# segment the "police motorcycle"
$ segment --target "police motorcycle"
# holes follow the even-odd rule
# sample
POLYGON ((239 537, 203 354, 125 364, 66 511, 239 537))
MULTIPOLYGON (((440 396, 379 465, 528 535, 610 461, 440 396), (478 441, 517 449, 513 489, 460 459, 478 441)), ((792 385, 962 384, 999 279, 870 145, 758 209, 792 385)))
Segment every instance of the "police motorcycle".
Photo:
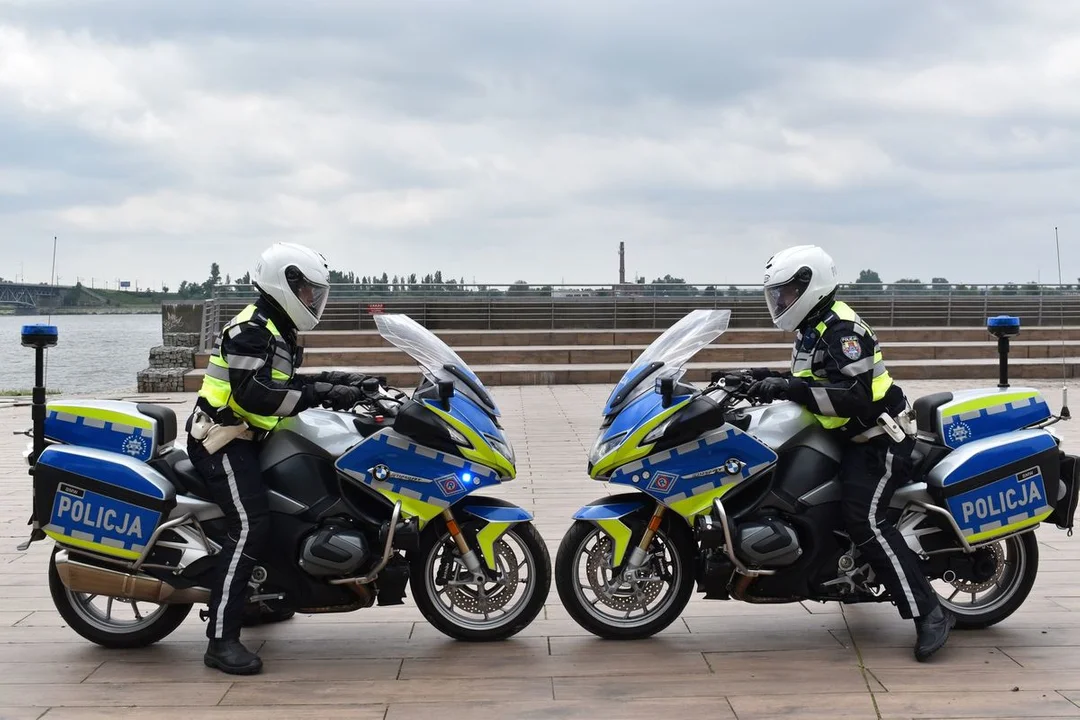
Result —
MULTIPOLYGON (((558 550, 555 569, 557 589, 564 607, 583 628, 604 638, 636 639, 654 635, 677 619, 696 588, 705 598, 760 603, 811 601, 853 603, 891 601, 842 527, 838 473, 842 447, 805 408, 788 401, 761 405, 747 398, 748 382, 726 384, 719 372, 703 390, 683 381, 688 360, 727 330, 729 310, 698 310, 683 318, 647 348, 611 392, 588 467, 591 478, 634 491, 603 497, 578 510, 558 550)), ((1039 559, 1034 529, 1045 522, 1071 531, 1080 483, 1078 458, 1064 453, 1049 426, 1057 421, 1038 390, 1007 386, 1007 362, 1002 355, 1002 387, 937 394, 915 400, 912 413, 917 431, 916 471, 910 482, 896 490, 889 512, 946 607, 956 614, 959 628, 983 628, 1004 620, 1021 606, 1035 582, 1039 559)), ((1007 318, 989 327, 1004 343, 1019 330, 1017 318, 1007 318)))
MULTIPOLYGON (((444 634, 464 641, 504 640, 525 628, 540 612, 550 587, 550 559, 530 513, 505 501, 478 494, 515 478, 515 454, 499 422, 500 412, 484 385, 459 356, 430 332, 404 315, 380 315, 375 318, 381 335, 418 362, 424 377, 411 397, 376 380, 365 383, 365 397, 350 413, 313 409, 283 420, 261 444, 260 454, 271 514, 270 540, 253 573, 248 601, 272 610, 311 613, 349 612, 374 605, 401 605, 408 585, 423 616, 444 634)), ((143 647, 163 639, 180 625, 194 605, 209 602, 208 577, 226 527, 224 517, 184 451, 173 447, 178 428, 173 410, 159 405, 101 401, 46 403, 41 371, 43 348, 57 343, 54 326, 26 326, 22 344, 38 348, 38 381, 35 389, 33 444, 26 454, 33 478, 32 541, 48 538, 56 541, 49 568, 49 583, 55 607, 74 631, 94 643, 113 648, 143 647)))

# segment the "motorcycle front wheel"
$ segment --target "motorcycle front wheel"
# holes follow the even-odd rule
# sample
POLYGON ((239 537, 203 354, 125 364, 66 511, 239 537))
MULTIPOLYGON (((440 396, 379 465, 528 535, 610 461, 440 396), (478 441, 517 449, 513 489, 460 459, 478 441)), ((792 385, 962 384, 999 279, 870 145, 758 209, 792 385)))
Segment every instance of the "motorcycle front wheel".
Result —
POLYGON ((551 566, 546 546, 532 523, 524 522, 510 527, 494 545, 496 568, 480 581, 468 570, 459 549, 441 521, 437 526, 429 527, 422 536, 419 550, 411 555, 410 582, 413 598, 424 617, 439 631, 454 639, 478 642, 503 640, 517 634, 532 622, 542 610, 550 588, 551 566))
MULTIPOLYGON (((595 635, 609 639, 639 639, 649 637, 668 627, 681 615, 693 592, 695 546, 688 527, 675 523, 664 523, 649 545, 646 560, 630 579, 614 567, 612 538, 588 521, 576 521, 562 540, 556 559, 556 585, 563 605, 578 624, 595 635)), ((641 537, 643 528, 632 528, 634 537, 641 537)))

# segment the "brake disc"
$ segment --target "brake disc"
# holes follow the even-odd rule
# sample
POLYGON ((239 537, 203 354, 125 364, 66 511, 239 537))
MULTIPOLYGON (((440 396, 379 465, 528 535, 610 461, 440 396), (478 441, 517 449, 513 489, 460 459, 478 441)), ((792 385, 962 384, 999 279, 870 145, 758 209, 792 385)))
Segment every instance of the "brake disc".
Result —
POLYGON ((628 584, 616 579, 612 564, 612 540, 605 535, 587 554, 586 573, 591 588, 606 606, 621 612, 628 612, 645 608, 659 596, 664 582, 658 581, 645 582, 635 581, 628 584))
POLYGON ((995 567, 993 575, 982 583, 958 578, 949 584, 962 593, 975 594, 986 591, 995 586, 1002 576, 1005 568, 1005 559, 1001 544, 979 549, 988 552, 993 556, 995 567))
POLYGON ((459 566, 463 576, 450 583, 447 592, 454 606, 472 614, 486 614, 500 610, 514 597, 519 580, 518 561, 512 549, 505 541, 500 540, 495 545, 496 566, 499 577, 491 589, 485 584, 483 594, 471 579, 471 575, 464 566, 459 566))

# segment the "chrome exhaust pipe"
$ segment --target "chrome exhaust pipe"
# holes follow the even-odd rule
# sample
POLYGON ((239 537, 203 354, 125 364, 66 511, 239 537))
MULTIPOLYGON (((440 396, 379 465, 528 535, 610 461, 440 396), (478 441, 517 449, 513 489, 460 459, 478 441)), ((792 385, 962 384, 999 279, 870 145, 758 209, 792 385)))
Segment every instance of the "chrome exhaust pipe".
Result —
POLYGON ((61 550, 55 554, 54 561, 59 577, 69 591, 150 603, 169 604, 208 603, 210 594, 206 588, 178 589, 163 581, 144 574, 134 574, 94 566, 71 559, 67 551, 61 550))

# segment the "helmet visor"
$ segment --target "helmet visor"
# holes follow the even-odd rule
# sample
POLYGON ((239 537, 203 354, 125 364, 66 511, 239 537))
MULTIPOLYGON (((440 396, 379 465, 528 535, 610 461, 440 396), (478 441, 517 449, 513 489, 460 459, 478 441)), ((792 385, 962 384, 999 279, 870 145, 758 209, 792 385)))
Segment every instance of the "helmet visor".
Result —
POLYGON ((778 319, 798 301, 806 291, 811 281, 812 273, 808 268, 803 268, 792 278, 784 283, 765 287, 765 297, 771 316, 774 321, 778 319))
POLYGON ((290 288, 304 306, 314 317, 316 321, 320 321, 329 295, 329 286, 311 282, 297 270, 290 268, 286 275, 290 288))

